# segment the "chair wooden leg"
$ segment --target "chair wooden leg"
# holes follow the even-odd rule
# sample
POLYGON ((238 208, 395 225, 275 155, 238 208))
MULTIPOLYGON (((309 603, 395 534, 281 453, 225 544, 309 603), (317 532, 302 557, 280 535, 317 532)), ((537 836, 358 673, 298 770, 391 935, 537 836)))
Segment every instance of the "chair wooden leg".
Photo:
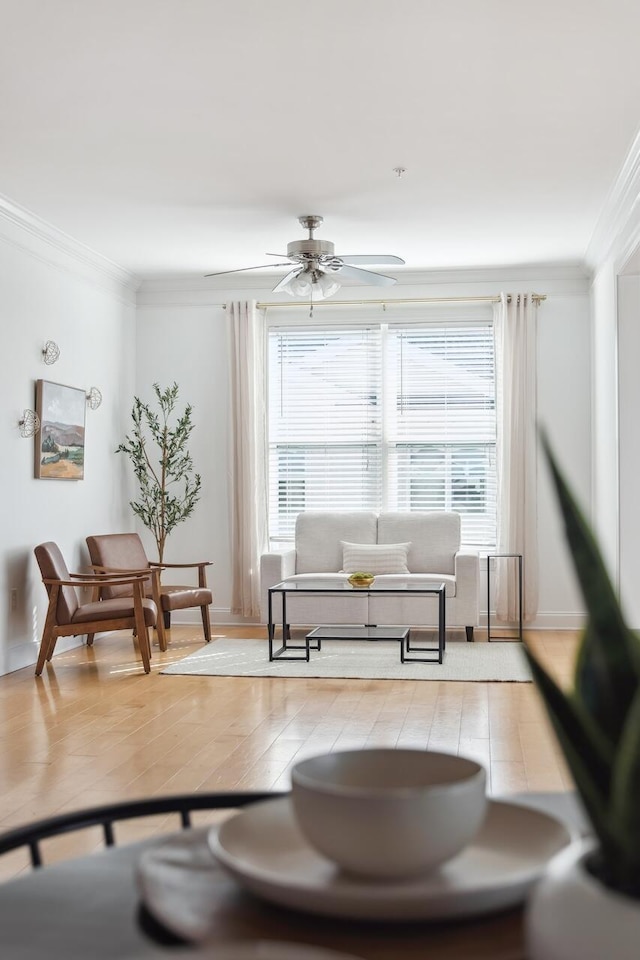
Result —
POLYGON ((466 634, 466 638, 467 642, 474 642, 474 630, 473 626, 466 626, 465 628, 466 634))
POLYGON ((56 643, 55 628, 59 590, 59 585, 53 585, 49 595, 49 603, 46 616, 39 653, 35 670, 36 676, 40 676, 46 660, 50 660, 56 643))
POLYGON ((150 673, 150 648, 149 633, 146 626, 144 618, 144 610, 142 604, 143 597, 141 583, 134 583, 134 608, 137 638, 145 674, 150 673))
POLYGON ((142 632, 138 631, 132 636, 134 651, 140 654, 145 673, 150 673, 151 647, 149 631, 146 627, 142 632))
POLYGON ((211 640, 211 631, 209 613, 208 605, 204 605, 200 607, 201 613, 205 640, 208 644, 211 640))
POLYGON ((161 651, 166 651, 167 647, 167 640, 165 630, 165 622, 161 599, 159 570, 152 568, 151 573, 152 597, 156 606, 157 613, 156 628, 158 639, 158 643, 161 651))
POLYGON ((35 671, 35 676, 40 676, 44 667, 45 661, 50 659, 49 652, 51 647, 51 651, 55 645, 55 641, 52 628, 48 628, 46 623, 44 628, 35 671))
POLYGON ((145 673, 148 674, 150 671, 151 648, 149 632, 146 627, 138 638, 139 647, 145 673))
POLYGON ((87 634, 87 641, 86 641, 88 646, 92 646, 94 641, 94 637, 95 635, 94 633, 91 633, 87 634))
POLYGON ((167 651, 167 638, 164 623, 163 612, 159 607, 157 616, 156 629, 159 647, 162 652, 167 651))

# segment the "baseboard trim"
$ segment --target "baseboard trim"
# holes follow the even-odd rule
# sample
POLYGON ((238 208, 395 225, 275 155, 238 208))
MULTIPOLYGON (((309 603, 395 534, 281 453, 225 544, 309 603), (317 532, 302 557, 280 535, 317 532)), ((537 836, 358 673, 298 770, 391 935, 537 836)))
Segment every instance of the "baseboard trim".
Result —
MULTIPOLYGON (((5 668, 0 675, 5 675, 36 664, 39 647, 39 643, 26 643, 9 647, 5 664, 5 668)), ((58 654, 75 648, 84 644, 84 637, 70 637, 66 638, 60 638, 57 642, 54 657, 58 654)))

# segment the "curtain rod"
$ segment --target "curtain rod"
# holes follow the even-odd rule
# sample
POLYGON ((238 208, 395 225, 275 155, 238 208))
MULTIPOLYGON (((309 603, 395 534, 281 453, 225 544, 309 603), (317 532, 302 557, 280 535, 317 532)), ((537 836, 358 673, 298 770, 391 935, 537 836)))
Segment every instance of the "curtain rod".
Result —
MULTIPOLYGON (((412 304, 435 303, 466 303, 485 302, 498 303, 501 299, 499 295, 486 295, 484 296, 436 297, 428 298, 404 298, 369 300, 338 300, 330 299, 319 301, 313 301, 314 311, 318 306, 332 305, 336 306, 375 305, 381 305, 385 308, 389 305, 414 303, 412 304)), ((260 309, 271 307, 289 307, 307 305, 307 300, 301 299, 297 301, 267 302, 257 302, 256 307, 260 309)), ((546 295, 533 293, 531 298, 538 304, 547 299, 546 295)), ((510 295, 508 301, 512 300, 510 295)))

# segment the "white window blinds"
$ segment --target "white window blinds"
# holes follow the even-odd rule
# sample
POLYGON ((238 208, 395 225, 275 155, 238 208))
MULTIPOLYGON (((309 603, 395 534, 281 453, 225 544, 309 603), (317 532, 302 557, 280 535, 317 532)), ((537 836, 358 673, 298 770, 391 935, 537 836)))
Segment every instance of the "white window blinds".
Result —
POLYGON ((380 331, 343 329, 326 331, 309 330, 273 331, 269 337, 269 463, 270 538, 284 539, 292 537, 296 514, 305 509, 375 509, 380 501, 381 410, 379 401, 380 379, 380 331))
POLYGON ((463 542, 488 547, 495 545, 496 525, 495 443, 496 439, 494 349, 491 322, 462 322, 373 324, 365 327, 329 326, 325 329, 277 327, 269 332, 269 457, 270 539, 291 539, 297 514, 305 509, 456 510, 462 514, 463 542))
POLYGON ((495 443, 496 431, 494 348, 492 325, 487 323, 475 325, 452 324, 447 327, 415 329, 391 328, 387 338, 388 377, 387 400, 390 410, 387 443, 387 501, 390 509, 423 511, 454 510, 462 514, 463 539, 465 543, 490 546, 495 543, 496 527, 495 443))

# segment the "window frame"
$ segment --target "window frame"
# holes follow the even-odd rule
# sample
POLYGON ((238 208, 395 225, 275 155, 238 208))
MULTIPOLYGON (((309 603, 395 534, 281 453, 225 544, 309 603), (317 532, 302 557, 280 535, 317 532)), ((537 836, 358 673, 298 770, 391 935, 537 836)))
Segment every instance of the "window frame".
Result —
MULTIPOLYGON (((269 337, 276 332, 303 332, 355 329, 380 329, 380 345, 381 367, 381 404, 386 412, 382 417, 382 430, 380 440, 380 502, 373 508, 378 511, 405 509, 389 503, 389 451, 394 447, 408 446, 423 447, 429 445, 420 441, 409 443, 405 440, 393 442, 389 438, 388 409, 393 406, 387 389, 389 353, 385 348, 390 330, 459 325, 466 327, 478 326, 494 329, 493 307, 486 303, 444 304, 429 304, 407 307, 399 304, 394 306, 387 302, 383 307, 359 305, 347 309, 327 305, 321 316, 315 315, 312 320, 302 312, 304 308, 291 307, 286 309, 269 308, 266 315, 265 360, 267 455, 271 460, 271 442, 269 434, 269 403, 271 372, 269 364, 269 337)), ((477 549, 484 553, 494 550, 497 536, 498 496, 496 485, 497 409, 497 378, 495 340, 493 346, 493 378, 495 439, 488 441, 477 441, 493 448, 493 499, 489 501, 496 511, 493 520, 493 540, 472 541, 463 539, 463 545, 477 549)), ((291 544, 293 536, 273 535, 271 523, 272 503, 269 495, 268 531, 270 545, 291 544)), ((437 443, 451 449, 459 444, 441 441, 437 443)), ((273 479, 268 476, 269 489, 273 479)), ((453 505, 445 509, 457 509, 453 505)))

